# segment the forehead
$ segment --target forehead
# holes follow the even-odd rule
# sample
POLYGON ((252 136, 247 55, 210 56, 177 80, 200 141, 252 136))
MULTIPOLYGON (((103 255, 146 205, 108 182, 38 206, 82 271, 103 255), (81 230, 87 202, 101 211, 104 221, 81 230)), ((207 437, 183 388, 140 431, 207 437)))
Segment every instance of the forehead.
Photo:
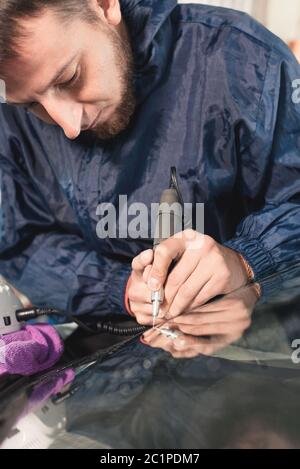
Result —
POLYGON ((20 25, 24 30, 26 36, 21 38, 18 50, 19 57, 8 62, 5 68, 5 77, 8 101, 12 100, 10 95, 13 95, 14 101, 19 100, 30 90, 38 89, 50 79, 55 71, 60 69, 80 48, 81 40, 80 31, 83 26, 84 22, 77 18, 68 23, 62 22, 51 10, 47 10, 37 18, 32 18, 20 21, 20 25))

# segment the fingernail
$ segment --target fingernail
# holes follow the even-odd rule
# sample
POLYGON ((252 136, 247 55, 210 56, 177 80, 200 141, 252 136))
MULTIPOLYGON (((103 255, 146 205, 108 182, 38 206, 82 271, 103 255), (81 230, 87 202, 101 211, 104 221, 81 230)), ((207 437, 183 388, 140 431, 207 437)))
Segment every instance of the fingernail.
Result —
POLYGON ((140 342, 145 345, 148 345, 145 340, 144 336, 141 336, 140 338, 140 342))
POLYGON ((145 262, 148 260, 149 256, 149 250, 145 251, 141 254, 141 256, 142 260, 145 262))
POLYGON ((152 277, 151 277, 148 282, 148 285, 150 289, 154 291, 158 291, 160 289, 160 285, 158 280, 152 277))

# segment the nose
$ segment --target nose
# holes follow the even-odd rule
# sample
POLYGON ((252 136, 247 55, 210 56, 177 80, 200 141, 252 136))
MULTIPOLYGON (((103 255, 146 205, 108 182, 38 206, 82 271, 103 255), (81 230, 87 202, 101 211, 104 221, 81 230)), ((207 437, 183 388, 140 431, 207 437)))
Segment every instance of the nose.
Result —
POLYGON ((42 99, 41 103, 50 118, 54 122, 62 128, 67 138, 74 139, 78 137, 81 131, 82 118, 83 112, 83 105, 68 98, 62 99, 54 99, 53 97, 42 99))

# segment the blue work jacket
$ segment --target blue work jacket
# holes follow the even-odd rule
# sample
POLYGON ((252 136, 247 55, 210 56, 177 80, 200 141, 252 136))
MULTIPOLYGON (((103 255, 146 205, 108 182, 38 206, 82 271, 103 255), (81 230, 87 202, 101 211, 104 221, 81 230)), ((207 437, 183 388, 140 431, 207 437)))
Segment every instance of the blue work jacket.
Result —
POLYGON ((24 110, 5 104, 0 106, 0 175, 1 197, 0 222, 0 273, 38 305, 57 307, 73 314, 124 312, 124 290, 131 271, 131 260, 142 250, 151 247, 151 239, 115 238, 100 239, 97 235, 97 206, 105 202, 118 206, 119 195, 127 195, 129 204, 142 201, 148 207, 159 200, 160 192, 168 186, 170 166, 177 166, 184 203, 205 203, 205 233, 221 243, 241 253, 253 269, 256 280, 261 281, 264 295, 268 296, 279 289, 287 268, 300 260, 300 95, 297 91, 297 82, 300 78, 300 66, 285 44, 248 15, 233 10, 193 4, 179 4, 174 0, 121 0, 122 12, 131 37, 134 53, 137 108, 130 126, 115 138, 108 141, 98 140, 92 133, 84 132, 75 140, 68 140, 60 128, 46 124, 24 110))

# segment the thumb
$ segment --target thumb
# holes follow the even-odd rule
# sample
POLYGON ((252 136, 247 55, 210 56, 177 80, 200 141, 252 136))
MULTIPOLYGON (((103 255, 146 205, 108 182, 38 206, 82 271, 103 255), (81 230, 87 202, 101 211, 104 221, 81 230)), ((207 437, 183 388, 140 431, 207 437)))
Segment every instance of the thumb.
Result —
POLYGON ((140 253, 139 255, 134 258, 131 265, 132 265, 132 269, 136 274, 141 275, 143 274, 146 267, 150 265, 151 266, 152 265, 153 257, 153 250, 149 249, 140 253))
POLYGON ((143 279, 146 284, 148 283, 149 276, 152 268, 152 267, 151 263, 150 265, 147 265, 144 270, 143 275, 143 279))

